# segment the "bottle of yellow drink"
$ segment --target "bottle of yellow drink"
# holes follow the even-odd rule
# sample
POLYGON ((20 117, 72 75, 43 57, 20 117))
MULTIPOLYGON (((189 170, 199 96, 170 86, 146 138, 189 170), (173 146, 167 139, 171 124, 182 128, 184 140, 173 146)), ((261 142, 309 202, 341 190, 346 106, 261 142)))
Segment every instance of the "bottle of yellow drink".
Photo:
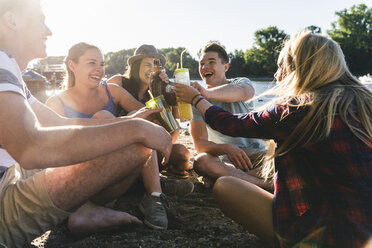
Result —
MULTIPOLYGON (((186 103, 177 101, 177 104, 179 109, 180 121, 183 122, 191 120, 193 117, 191 104, 186 103)), ((181 68, 183 69, 177 69, 175 72, 175 82, 178 83, 189 85, 190 85, 190 81, 189 70, 185 68, 181 68)))

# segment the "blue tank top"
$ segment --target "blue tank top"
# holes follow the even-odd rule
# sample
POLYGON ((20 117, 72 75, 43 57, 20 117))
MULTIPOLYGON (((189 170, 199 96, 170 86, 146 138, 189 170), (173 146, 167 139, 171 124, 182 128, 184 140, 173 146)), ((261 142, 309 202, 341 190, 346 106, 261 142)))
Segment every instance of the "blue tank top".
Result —
MULTIPOLYGON (((69 118, 90 118, 95 114, 88 114, 82 113, 71 108, 65 105, 61 98, 60 99, 64 106, 65 116, 69 118)), ((104 85, 106 92, 109 98, 109 103, 100 110, 105 110, 110 112, 111 113, 115 116, 116 116, 116 107, 112 96, 110 92, 106 81, 102 81, 101 84, 104 85)))

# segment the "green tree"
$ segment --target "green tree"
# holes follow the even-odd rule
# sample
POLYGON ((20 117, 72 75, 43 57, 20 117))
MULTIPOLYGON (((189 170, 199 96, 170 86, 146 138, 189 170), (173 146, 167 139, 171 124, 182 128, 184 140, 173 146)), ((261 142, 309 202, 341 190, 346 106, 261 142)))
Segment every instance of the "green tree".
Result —
POLYGON ((331 38, 337 42, 338 42, 342 49, 349 67, 353 74, 362 75, 371 72, 372 64, 372 8, 368 8, 364 3, 359 5, 353 5, 349 10, 347 9, 342 10, 335 13, 338 17, 338 20, 332 24, 332 29, 327 31, 331 38))
POLYGON ((244 52, 241 50, 234 50, 234 52, 233 53, 229 53, 230 61, 230 68, 227 73, 227 77, 236 77, 247 76, 245 59, 244 58, 244 52))
POLYGON ((262 61, 265 59, 263 57, 264 53, 259 48, 253 47, 253 48, 246 50, 245 54, 244 55, 245 62, 246 74, 251 77, 258 77, 267 76, 264 70, 262 65, 262 61))
POLYGON ((128 58, 134 54, 135 48, 130 48, 132 49, 124 49, 117 52, 110 52, 105 55, 105 72, 107 76, 108 77, 109 77, 118 73, 123 74, 126 69, 127 65, 127 62, 128 58))
POLYGON ((277 68, 277 64, 276 64, 279 53, 282 47, 282 44, 288 35, 283 31, 274 26, 270 26, 270 27, 256 31, 254 35, 255 37, 255 44, 253 48, 247 50, 245 54, 245 58, 246 60, 248 73, 251 75, 258 76, 272 77, 275 72, 277 68))
MULTIPOLYGON (((180 56, 182 52, 185 48, 181 47, 180 47, 172 49, 165 54, 167 61, 167 62, 165 66, 167 73, 170 77, 173 77, 174 71, 175 71, 177 67, 177 63, 179 63, 179 67, 181 67, 180 62, 180 56)), ((184 68, 188 68, 190 71, 190 78, 195 79, 199 79, 200 77, 198 71, 198 62, 186 51, 183 55, 183 59, 182 63, 184 68)))
POLYGON ((316 26, 312 25, 305 28, 309 30, 313 32, 311 33, 322 33, 321 27, 316 26))

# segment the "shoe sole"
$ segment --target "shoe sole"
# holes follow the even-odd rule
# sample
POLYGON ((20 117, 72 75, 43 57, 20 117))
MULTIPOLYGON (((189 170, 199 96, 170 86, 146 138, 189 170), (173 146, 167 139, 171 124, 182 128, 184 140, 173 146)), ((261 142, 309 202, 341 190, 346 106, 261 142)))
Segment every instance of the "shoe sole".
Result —
POLYGON ((194 189, 194 184, 192 184, 192 188, 190 192, 185 194, 175 194, 180 197, 184 197, 189 195, 193 193, 194 189))
MULTIPOLYGON (((145 225, 152 229, 161 230, 166 230, 167 228, 168 227, 157 226, 151 223, 144 218, 144 221, 143 221, 145 225)), ((144 209, 140 203, 139 208, 140 210, 143 215, 145 215, 144 212, 145 212, 144 209)))
POLYGON ((194 192, 194 188, 195 188, 194 184, 192 182, 192 187, 190 192, 185 194, 177 193, 173 193, 165 192, 164 194, 168 196, 173 196, 184 197, 189 195, 193 193, 194 192))

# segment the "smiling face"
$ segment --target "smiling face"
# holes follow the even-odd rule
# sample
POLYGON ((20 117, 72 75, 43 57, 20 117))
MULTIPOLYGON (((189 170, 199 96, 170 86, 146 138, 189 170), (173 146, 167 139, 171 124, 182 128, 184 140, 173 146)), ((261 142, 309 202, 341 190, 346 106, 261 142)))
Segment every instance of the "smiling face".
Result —
POLYGON ((140 64, 139 73, 139 77, 142 83, 148 85, 150 84, 150 75, 152 71, 153 73, 154 67, 154 58, 147 57, 149 58, 143 58, 140 64))
POLYGON ((16 7, 12 10, 7 12, 2 18, 7 24, 8 30, 11 30, 11 38, 16 49, 16 51, 10 51, 22 65, 35 58, 41 58, 46 57, 46 41, 48 36, 53 35, 45 23, 45 17, 41 9, 39 1, 35 0, 30 0, 28 1, 24 1, 23 7, 16 7))
POLYGON ((223 63, 222 59, 219 57, 217 52, 211 51, 205 53, 201 55, 199 63, 199 72, 201 77, 208 87, 213 87, 224 84, 226 81, 226 76, 225 74, 229 68, 229 63, 223 63))
POLYGON ((104 75, 104 65, 103 56, 100 50, 95 48, 87 49, 83 55, 79 57, 78 62, 75 62, 71 60, 68 61, 68 65, 70 69, 74 74, 75 78, 75 83, 85 84, 94 87, 98 86, 101 80, 104 75))

